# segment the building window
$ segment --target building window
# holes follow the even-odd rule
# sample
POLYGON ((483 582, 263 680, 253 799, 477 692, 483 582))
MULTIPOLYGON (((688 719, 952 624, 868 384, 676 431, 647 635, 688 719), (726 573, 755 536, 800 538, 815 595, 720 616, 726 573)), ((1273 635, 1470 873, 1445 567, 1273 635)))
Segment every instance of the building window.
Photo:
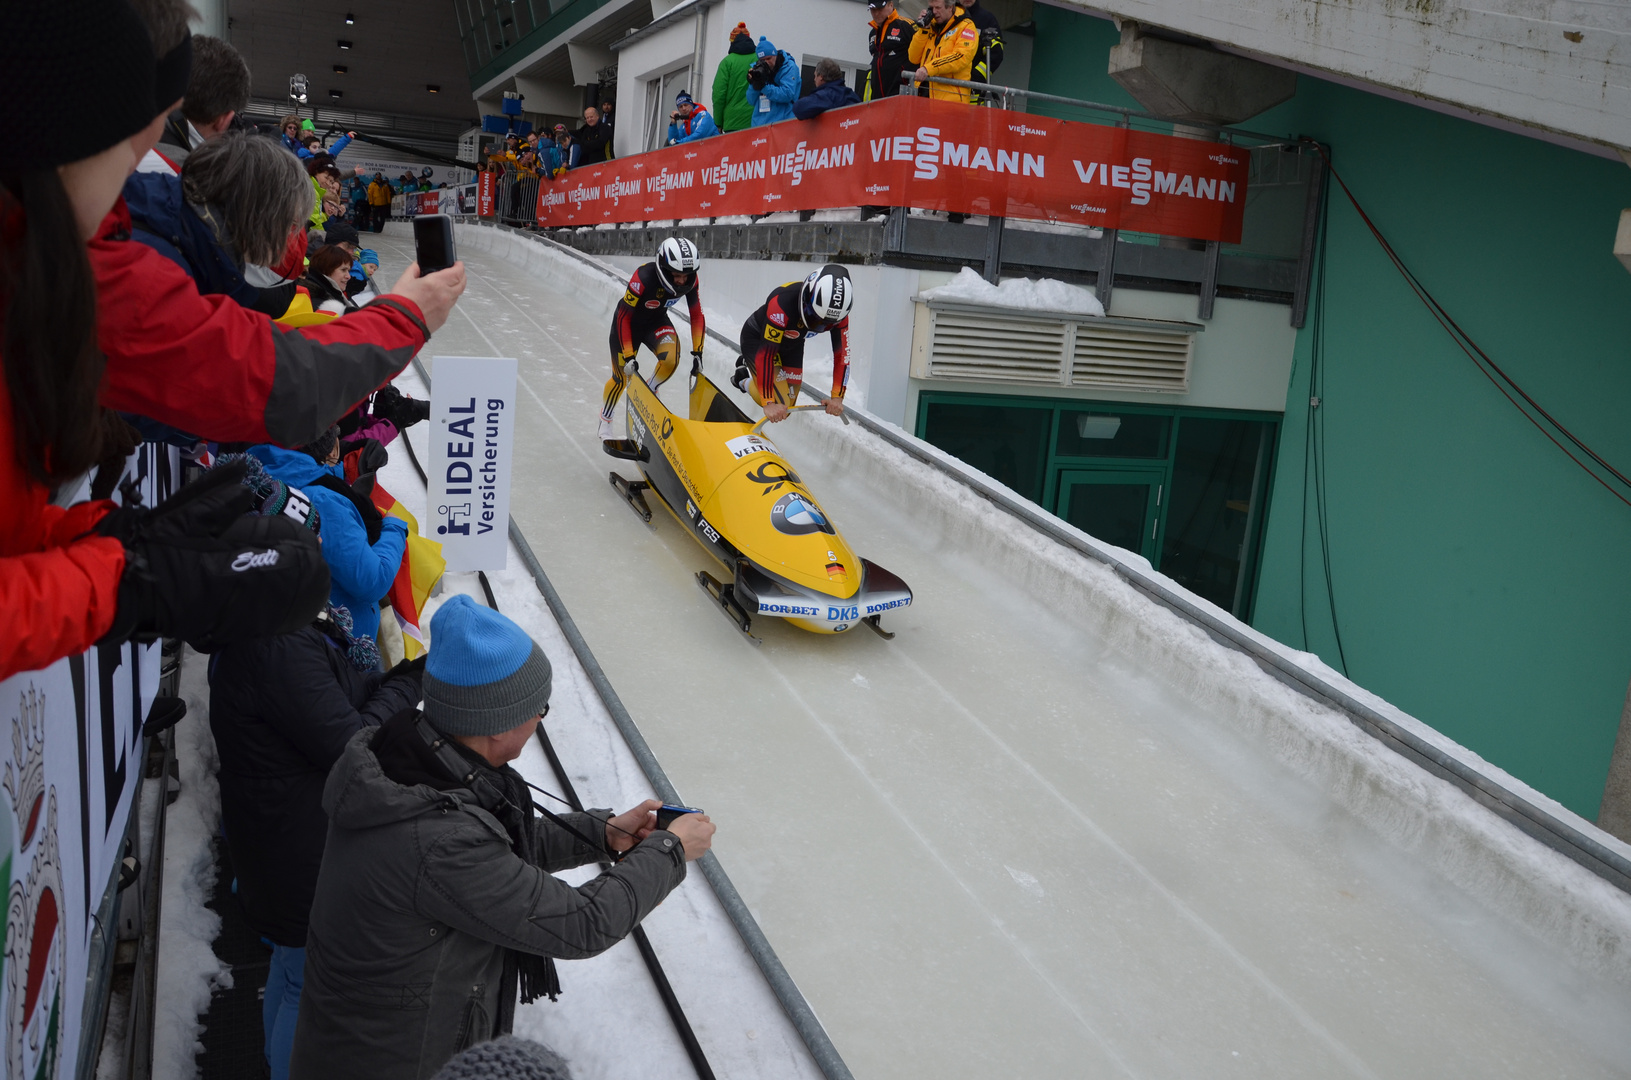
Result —
POLYGON ((645 150, 654 150, 666 144, 670 115, 674 110, 674 97, 680 90, 688 88, 690 69, 688 65, 646 81, 646 125, 644 145, 645 150))
POLYGON ((1245 620, 1250 619, 1279 415, 1080 401, 925 392, 918 398, 918 436, 976 467, 1094 537, 1144 556, 1154 567, 1198 595, 1245 620))

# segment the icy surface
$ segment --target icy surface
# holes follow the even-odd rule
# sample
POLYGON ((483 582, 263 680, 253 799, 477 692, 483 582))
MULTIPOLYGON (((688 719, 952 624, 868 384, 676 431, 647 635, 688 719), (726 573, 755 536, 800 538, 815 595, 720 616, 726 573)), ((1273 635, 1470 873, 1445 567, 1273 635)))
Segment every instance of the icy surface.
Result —
MULTIPOLYGON (((692 575, 719 569, 659 506, 651 527, 631 515, 605 480, 617 463, 599 453, 593 423, 608 365, 604 334, 620 286, 545 246, 488 229, 459 231, 472 285, 433 351, 516 355, 522 364, 515 516, 681 794, 720 822, 715 849, 857 1076, 1498 1077, 1631 1075, 1631 899, 1508 825, 1128 585, 1107 567, 1066 549, 863 431, 808 413, 778 425, 774 436, 850 543, 914 586, 914 606, 886 617, 894 642, 858 632, 830 640, 762 619, 756 649, 710 608, 692 575)), ((717 382, 725 376, 723 350, 707 359, 717 382)), ((663 397, 680 406, 681 379, 663 397)))
POLYGON ((197 1075, 195 1057, 201 1050, 202 1014, 208 1010, 212 989, 232 986, 231 973, 213 952, 213 942, 220 931, 220 917, 206 906, 215 887, 216 867, 210 844, 219 831, 220 808, 216 751, 208 720, 207 657, 188 649, 183 658, 179 692, 188 704, 187 715, 173 728, 181 788, 177 800, 167 808, 161 907, 154 1004, 153 1076, 184 1080, 197 1075))
MULTIPOLYGON (((684 883, 643 924, 715 1074, 722 1078, 768 1077, 819 1080, 820 1074, 759 972, 704 877, 693 865, 684 883)), ((543 1001, 517 1008, 516 1033, 545 1042, 569 1059, 576 1080, 685 1076, 692 1067, 633 941, 626 941, 590 960, 556 962, 564 991, 557 1003, 543 1001)), ((585 804, 622 810, 652 796, 652 791, 513 546, 507 570, 488 575, 499 608, 537 639, 554 668, 547 730, 578 794, 585 804)), ((398 441, 380 482, 417 513, 424 500, 424 488, 398 441)), ((534 742, 515 766, 531 781, 560 797, 565 795, 540 747, 534 742)), ((476 574, 447 574, 442 593, 427 604, 425 630, 436 607, 459 592, 486 603, 476 574)), ((424 397, 425 389, 411 368, 395 384, 407 394, 424 397)), ((426 424, 408 431, 424 462, 429 448, 426 424)), ((559 876, 578 885, 600 871, 591 866, 559 876)), ((540 796, 539 801, 557 812, 567 812, 563 803, 540 796)))
POLYGON ((949 283, 923 291, 922 298, 962 302, 1026 310, 1056 312, 1101 317, 1105 314, 1102 304, 1088 289, 1052 279, 1009 278, 994 286, 970 268, 963 267, 949 283))

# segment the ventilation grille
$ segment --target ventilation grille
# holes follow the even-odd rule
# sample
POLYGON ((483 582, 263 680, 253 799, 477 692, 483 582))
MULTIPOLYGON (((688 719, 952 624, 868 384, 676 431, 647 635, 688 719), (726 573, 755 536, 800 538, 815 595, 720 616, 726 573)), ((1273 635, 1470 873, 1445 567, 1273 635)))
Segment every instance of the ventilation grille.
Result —
POLYGON ((1104 387, 1131 390, 1180 393, 1187 391, 1193 336, 1187 333, 1134 330, 1113 326, 1078 324, 1075 328, 1075 347, 1071 365, 1070 385, 1104 387))
POLYGON ((930 377, 1056 385, 1060 383, 1061 360, 1068 340, 1067 324, 1024 319, 981 317, 939 310, 935 313, 931 350, 930 377))
POLYGON ((930 320, 926 363, 914 364, 916 376, 937 379, 1177 393, 1187 392, 1194 334, 1201 327, 1151 321, 1147 327, 1129 319, 1075 319, 1049 313, 1017 314, 1010 309, 985 309, 962 304, 951 307, 937 304, 918 313, 930 320))

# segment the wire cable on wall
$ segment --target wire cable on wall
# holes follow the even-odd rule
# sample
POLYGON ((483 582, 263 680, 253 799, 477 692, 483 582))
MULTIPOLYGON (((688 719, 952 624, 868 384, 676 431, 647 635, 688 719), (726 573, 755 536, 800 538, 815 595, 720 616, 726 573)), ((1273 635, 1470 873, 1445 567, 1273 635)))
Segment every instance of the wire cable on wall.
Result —
POLYGON ((1309 380, 1309 401, 1306 420, 1301 537, 1299 552, 1299 596, 1304 649, 1310 649, 1307 621, 1307 585, 1306 578, 1309 487, 1313 487, 1313 501, 1327 600, 1340 668, 1345 676, 1349 674, 1337 612, 1331 563, 1326 493, 1328 489, 1325 447, 1324 331, 1326 263, 1330 187, 1326 185, 1320 204, 1309 380))
POLYGON ((1404 262, 1361 205, 1350 188, 1335 169, 1325 148, 1314 143, 1329 170, 1363 223, 1413 292, 1477 368, 1520 413, 1579 467, 1623 503, 1631 508, 1631 499, 1570 450, 1570 445, 1627 488, 1631 490, 1631 479, 1614 467, 1553 416, 1487 354, 1455 320, 1404 262))

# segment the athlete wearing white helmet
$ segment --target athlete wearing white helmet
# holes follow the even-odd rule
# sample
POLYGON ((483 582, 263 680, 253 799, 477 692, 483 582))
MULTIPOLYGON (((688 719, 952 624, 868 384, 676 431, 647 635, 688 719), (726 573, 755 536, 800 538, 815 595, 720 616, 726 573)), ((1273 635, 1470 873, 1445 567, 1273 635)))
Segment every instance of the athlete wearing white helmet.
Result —
POLYGON ((848 319, 853 303, 854 286, 844 266, 828 263, 801 281, 784 284, 773 291, 764 304, 744 323, 739 342, 742 354, 732 383, 754 396, 772 423, 785 419, 797 399, 801 385, 805 342, 816 333, 829 332, 833 353, 833 384, 825 409, 831 415, 841 415, 848 376, 847 345, 848 319))
POLYGON ((705 328, 698 287, 699 249, 690 239, 672 236, 661 243, 655 261, 641 265, 630 278, 623 297, 616 308, 609 338, 613 373, 605 385, 599 423, 599 437, 603 440, 613 439, 612 416, 626 384, 625 365, 634 358, 642 344, 657 356, 657 363, 648 383, 654 391, 673 374, 678 364, 679 340, 667 310, 683 298, 688 303, 692 341, 693 370, 700 370, 705 328))

